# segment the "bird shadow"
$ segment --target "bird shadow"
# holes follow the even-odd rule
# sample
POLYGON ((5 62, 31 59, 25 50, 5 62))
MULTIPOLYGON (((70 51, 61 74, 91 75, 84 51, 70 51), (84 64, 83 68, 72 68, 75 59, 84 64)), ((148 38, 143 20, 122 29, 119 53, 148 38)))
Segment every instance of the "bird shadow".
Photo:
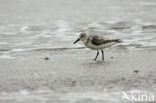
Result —
POLYGON ((103 60, 95 60, 97 61, 93 61, 92 63, 97 64, 105 64, 107 62, 103 60))
POLYGON ((87 66, 94 66, 107 65, 111 63, 108 61, 99 60, 95 61, 93 60, 92 60, 82 63, 82 65, 87 66))

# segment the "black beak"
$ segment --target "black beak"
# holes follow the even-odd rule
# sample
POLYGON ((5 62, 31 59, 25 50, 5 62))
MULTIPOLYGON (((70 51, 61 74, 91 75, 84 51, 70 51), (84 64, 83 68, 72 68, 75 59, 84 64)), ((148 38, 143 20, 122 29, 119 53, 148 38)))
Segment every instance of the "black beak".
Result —
POLYGON ((73 44, 77 43, 80 39, 78 38, 73 44))

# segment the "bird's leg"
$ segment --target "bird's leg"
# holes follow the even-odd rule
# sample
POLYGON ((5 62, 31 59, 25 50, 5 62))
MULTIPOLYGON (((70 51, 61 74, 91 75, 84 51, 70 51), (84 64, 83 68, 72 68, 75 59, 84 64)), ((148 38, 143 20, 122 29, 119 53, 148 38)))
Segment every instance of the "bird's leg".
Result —
POLYGON ((94 60, 96 61, 97 58, 99 54, 99 51, 97 49, 97 54, 94 60))
POLYGON ((104 52, 101 48, 102 56, 102 60, 104 60, 104 52))

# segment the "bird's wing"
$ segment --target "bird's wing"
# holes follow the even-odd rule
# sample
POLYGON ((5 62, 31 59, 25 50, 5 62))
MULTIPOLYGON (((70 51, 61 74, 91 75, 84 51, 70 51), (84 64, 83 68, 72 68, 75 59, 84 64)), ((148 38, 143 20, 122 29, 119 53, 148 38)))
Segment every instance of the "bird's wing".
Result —
POLYGON ((119 39, 111 39, 113 40, 106 39, 100 36, 91 36, 91 43, 95 45, 100 45, 113 42, 119 42, 119 39))

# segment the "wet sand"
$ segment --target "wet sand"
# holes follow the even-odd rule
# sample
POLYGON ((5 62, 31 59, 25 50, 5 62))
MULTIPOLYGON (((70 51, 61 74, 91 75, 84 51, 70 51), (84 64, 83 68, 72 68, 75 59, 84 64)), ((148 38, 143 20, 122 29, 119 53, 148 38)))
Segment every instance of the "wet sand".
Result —
POLYGON ((63 91, 67 92, 76 91, 80 92, 81 91, 85 92, 86 91, 103 91, 106 87, 106 89, 115 90, 113 89, 121 90, 140 89, 149 90, 153 91, 155 89, 156 79, 155 72, 156 74, 156 65, 155 61, 156 57, 155 50, 126 51, 118 50, 105 50, 105 61, 101 61, 101 56, 100 54, 97 61, 92 60, 96 54, 96 51, 92 51, 87 49, 76 49, 74 50, 66 50, 52 51, 48 50, 27 52, 28 53, 23 53, 13 54, 17 57, 13 59, 1 59, 0 62, 1 69, 0 76, 0 91, 6 91, 10 92, 22 90, 32 90, 45 89, 49 89, 53 91, 63 91))
MULTIPOLYGON (((156 93, 156 62, 155 64, 156 57, 155 50, 143 50, 133 51, 113 49, 105 49, 105 61, 101 61, 101 53, 99 56, 98 61, 93 61, 94 56, 96 55, 96 51, 92 51, 88 49, 63 49, 61 50, 42 50, 26 52, 13 53, 14 59, 1 59, 0 62, 1 69, 0 76, 0 91, 1 93, 0 98, 0 102, 6 103, 28 103, 26 102, 34 103, 35 100, 38 103, 43 103, 43 99, 46 103, 50 103, 54 102, 59 103, 81 103, 79 102, 103 103, 104 101, 109 103, 113 103, 124 102, 120 99, 122 98, 121 92, 124 91, 138 90, 156 93), (92 99, 94 98, 98 98, 97 100, 92 99), (63 101, 61 101, 63 97, 63 101)), ((131 103, 131 101, 127 101, 126 103, 131 103)))

